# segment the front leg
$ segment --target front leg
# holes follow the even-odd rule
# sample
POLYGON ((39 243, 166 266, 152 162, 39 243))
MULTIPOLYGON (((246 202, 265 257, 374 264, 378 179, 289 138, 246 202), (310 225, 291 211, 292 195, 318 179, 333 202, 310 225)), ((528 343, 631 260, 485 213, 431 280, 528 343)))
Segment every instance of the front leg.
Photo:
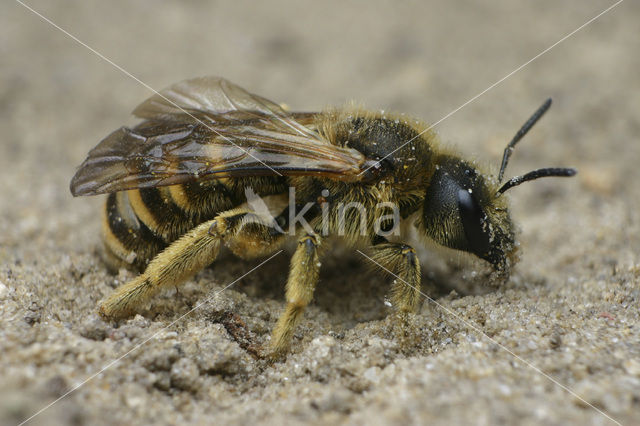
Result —
POLYGON ((385 242, 374 246, 373 260, 383 266, 395 276, 391 290, 391 297, 392 305, 396 311, 396 321, 394 325, 394 333, 399 342, 401 348, 406 349, 410 347, 414 341, 413 330, 410 319, 410 314, 415 313, 418 307, 421 293, 420 289, 421 279, 420 265, 414 249, 406 244, 397 244, 385 242))
POLYGON ((286 286, 286 297, 287 305, 280 317, 274 329, 272 336, 270 356, 275 358, 284 353, 289 347, 292 336, 305 308, 311 302, 318 278, 320 266, 318 251, 320 239, 317 234, 306 235, 298 241, 298 246, 291 260, 289 277, 286 286))
POLYGON ((372 259, 384 267, 395 276, 391 291, 391 299, 394 309, 400 313, 414 313, 417 309, 420 298, 421 273, 420 266, 415 250, 409 245, 398 243, 390 243, 386 242, 374 246, 372 259))

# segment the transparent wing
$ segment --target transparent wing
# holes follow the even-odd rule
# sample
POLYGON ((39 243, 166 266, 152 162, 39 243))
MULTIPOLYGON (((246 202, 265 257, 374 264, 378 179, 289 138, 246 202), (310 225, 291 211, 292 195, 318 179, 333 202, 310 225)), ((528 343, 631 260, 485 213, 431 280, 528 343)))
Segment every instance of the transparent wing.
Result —
POLYGON ((213 177, 318 175, 341 180, 358 180, 365 161, 364 156, 357 151, 332 145, 310 128, 316 117, 316 113, 289 113, 273 102, 251 93, 224 79, 216 77, 204 77, 185 81, 172 86, 153 96, 138 106, 133 114, 147 120, 132 129, 124 127, 113 132, 91 151, 71 181, 71 192, 75 195, 90 195, 131 189, 169 185, 213 177))
POLYGON ((114 192, 123 190, 171 185, 212 177, 275 176, 317 175, 339 180, 352 181, 359 180, 365 160, 362 154, 355 150, 339 147, 297 135, 287 134, 257 125, 256 120, 245 122, 236 121, 233 126, 217 126, 214 131, 198 123, 160 122, 146 122, 133 129, 123 127, 113 132, 91 151, 73 178, 71 184, 71 191, 74 196, 114 192))
POLYGON ((221 123, 231 120, 248 120, 253 119, 261 121, 263 126, 268 126, 275 130, 316 139, 317 135, 301 124, 277 104, 262 97, 251 93, 224 78, 210 76, 196 78, 183 81, 163 90, 142 103, 133 111, 134 115, 146 119, 158 119, 182 122, 221 123))

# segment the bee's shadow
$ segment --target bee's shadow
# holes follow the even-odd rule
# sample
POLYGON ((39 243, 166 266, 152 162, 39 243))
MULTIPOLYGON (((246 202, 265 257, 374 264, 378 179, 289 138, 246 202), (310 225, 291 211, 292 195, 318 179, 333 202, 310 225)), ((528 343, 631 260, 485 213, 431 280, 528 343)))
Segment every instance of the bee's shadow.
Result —
MULTIPOLYGON (((382 319, 387 316, 391 309, 388 297, 394 277, 374 265, 367 258, 350 248, 339 246, 331 249, 323 258, 320 275, 312 303, 329 314, 331 322, 341 323, 344 327, 350 327, 360 322, 382 319)), ((495 287, 487 285, 480 275, 472 277, 470 272, 462 268, 446 264, 444 269, 440 263, 434 270, 429 264, 424 264, 421 290, 424 295, 436 300, 447 295, 453 290, 462 295, 479 295, 495 291, 495 287)), ((292 250, 286 250, 237 283, 235 289, 245 293, 251 298, 279 300, 284 301, 285 285, 287 280, 292 250)), ((238 258, 229 253, 224 253, 213 266, 214 270, 222 267, 228 271, 238 270, 238 275, 242 275, 241 271, 249 269, 246 261, 238 258)), ((252 260, 251 265, 259 265, 260 261, 252 260)))

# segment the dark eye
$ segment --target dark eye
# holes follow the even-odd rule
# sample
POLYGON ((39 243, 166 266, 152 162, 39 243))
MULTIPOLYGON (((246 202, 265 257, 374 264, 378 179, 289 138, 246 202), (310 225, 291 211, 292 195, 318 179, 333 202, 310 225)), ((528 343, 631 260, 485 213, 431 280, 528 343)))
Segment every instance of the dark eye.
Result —
POLYGON ((490 247, 490 236, 486 224, 487 219, 485 214, 469 191, 464 189, 457 190, 457 196, 459 211, 465 234, 470 250, 478 256, 483 257, 489 253, 490 247))

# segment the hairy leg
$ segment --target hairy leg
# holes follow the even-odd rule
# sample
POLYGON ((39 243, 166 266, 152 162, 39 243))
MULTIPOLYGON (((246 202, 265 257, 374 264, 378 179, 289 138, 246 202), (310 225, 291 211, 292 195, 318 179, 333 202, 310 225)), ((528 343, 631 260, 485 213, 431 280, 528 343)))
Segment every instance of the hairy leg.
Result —
POLYGON ((396 333, 400 339, 401 346, 407 346, 410 340, 408 337, 411 333, 409 321, 409 314, 415 313, 419 305, 420 297, 421 274, 420 269, 420 265, 414 249, 406 244, 392 243, 384 243, 375 246, 372 258, 395 275, 391 290, 392 305, 396 311, 398 319, 396 333))
POLYGON ((179 285, 214 261, 218 254, 221 244, 228 243, 236 254, 242 251, 245 257, 255 256, 275 250, 281 239, 281 235, 269 232, 269 227, 258 221, 246 220, 253 214, 245 210, 235 209, 219 214, 215 219, 200 224, 174 242, 152 260, 142 274, 129 282, 119 287, 100 305, 99 310, 103 317, 113 319, 123 318, 132 315, 144 302, 164 288, 179 285), (251 250, 241 249, 251 246, 251 250))
POLYGON ((393 282, 391 293, 392 304, 397 311, 411 313, 416 311, 420 297, 420 266, 414 249, 406 244, 394 243, 384 243, 375 246, 372 258, 381 265, 393 273, 396 277, 393 282))
POLYGON ((297 248, 291 260, 289 276, 286 286, 286 298, 287 304, 276 325, 272 334, 271 347, 271 356, 276 357, 286 352, 290 345, 291 338, 306 306, 311 302, 318 279, 320 267, 318 249, 321 242, 318 235, 306 235, 299 240, 297 248))

